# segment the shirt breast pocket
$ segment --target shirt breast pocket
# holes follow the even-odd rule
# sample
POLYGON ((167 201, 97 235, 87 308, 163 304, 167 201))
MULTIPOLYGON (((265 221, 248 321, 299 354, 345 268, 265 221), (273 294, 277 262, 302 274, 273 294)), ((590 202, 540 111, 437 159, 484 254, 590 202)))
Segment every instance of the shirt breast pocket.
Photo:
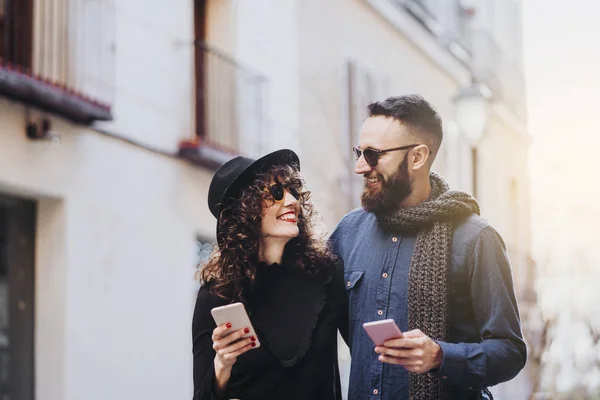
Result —
POLYGON ((349 304, 349 316, 351 320, 356 320, 361 319, 361 314, 362 308, 360 305, 361 284, 363 280, 364 271, 354 270, 356 271, 345 271, 344 275, 345 279, 345 283, 346 291, 348 296, 349 304))

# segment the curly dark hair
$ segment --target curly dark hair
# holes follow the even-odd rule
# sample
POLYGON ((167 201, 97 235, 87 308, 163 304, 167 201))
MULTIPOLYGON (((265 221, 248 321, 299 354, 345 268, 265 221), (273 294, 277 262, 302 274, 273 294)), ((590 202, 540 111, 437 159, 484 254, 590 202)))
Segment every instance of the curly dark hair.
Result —
POLYGON ((285 246, 283 257, 284 262, 295 266, 311 275, 318 275, 320 271, 333 265, 334 257, 326 245, 325 240, 313 232, 315 212, 310 199, 310 192, 305 190, 305 182, 294 165, 276 165, 265 171, 257 173, 251 184, 243 188, 236 198, 225 205, 220 214, 218 237, 219 246, 215 246, 208 260, 199 271, 199 277, 202 283, 209 284, 211 291, 220 297, 232 301, 245 301, 247 292, 256 278, 257 270, 262 213, 263 209, 271 206, 274 201, 266 189, 274 179, 284 186, 296 189, 300 194, 298 201, 300 205, 298 220, 299 235, 291 239, 285 246))

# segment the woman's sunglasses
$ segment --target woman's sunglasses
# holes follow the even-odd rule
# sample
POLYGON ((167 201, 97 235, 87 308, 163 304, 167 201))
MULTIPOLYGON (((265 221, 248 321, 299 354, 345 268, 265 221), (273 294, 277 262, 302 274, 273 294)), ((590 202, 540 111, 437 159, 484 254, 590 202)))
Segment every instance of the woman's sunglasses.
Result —
POLYGON ((277 202, 283 201, 285 196, 285 191, 289 192, 296 200, 300 200, 300 193, 297 188, 291 187, 284 187, 281 183, 276 183, 268 186, 268 192, 273 199, 277 202))
POLYGON ((418 144, 413 144, 395 148, 382 150, 378 150, 370 148, 364 149, 364 150, 357 146, 354 146, 352 150, 357 161, 363 154, 365 160, 369 166, 374 167, 378 164, 378 161, 382 154, 389 152, 409 149, 420 145, 418 144))

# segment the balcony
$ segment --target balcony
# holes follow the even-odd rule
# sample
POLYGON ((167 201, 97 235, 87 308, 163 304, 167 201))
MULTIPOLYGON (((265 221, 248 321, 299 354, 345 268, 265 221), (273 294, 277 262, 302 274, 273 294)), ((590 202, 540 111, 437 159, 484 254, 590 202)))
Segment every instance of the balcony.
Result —
POLYGON ((0 0, 0 95, 66 118, 78 123, 88 124, 96 120, 112 120, 110 104, 113 100, 114 74, 115 0, 0 0))
POLYGON ((451 47, 451 51, 462 61, 467 60, 470 56, 470 45, 469 26, 472 10, 463 8, 459 0, 446 0, 442 2, 435 0, 394 0, 396 4, 404 9, 416 19, 426 29, 437 38, 442 46, 451 47))
POLYGON ((461 0, 367 0, 372 6, 375 2, 379 7, 385 3, 390 6, 377 8, 388 18, 391 11, 396 10, 411 17, 429 33, 439 47, 443 48, 471 72, 474 78, 488 86, 492 91, 495 98, 504 104, 521 120, 526 120, 524 74, 519 65, 519 60, 511 58, 499 44, 486 26, 483 30, 476 30, 474 22, 478 15, 490 14, 490 2, 481 2, 478 10, 464 7, 461 0))
POLYGON ((262 142, 266 126, 264 107, 268 82, 266 78, 259 73, 243 65, 237 60, 204 42, 198 41, 196 45, 196 66, 195 70, 196 82, 196 126, 195 139, 181 142, 179 155, 197 164, 210 168, 216 168, 236 155, 256 156, 262 152, 262 142))
POLYGON ((471 62, 472 73, 475 79, 486 84, 491 90, 497 100, 501 100, 512 112, 522 120, 526 120, 525 82, 523 70, 521 71, 516 60, 512 60, 501 48, 489 31, 480 30, 471 33, 472 63, 471 62))

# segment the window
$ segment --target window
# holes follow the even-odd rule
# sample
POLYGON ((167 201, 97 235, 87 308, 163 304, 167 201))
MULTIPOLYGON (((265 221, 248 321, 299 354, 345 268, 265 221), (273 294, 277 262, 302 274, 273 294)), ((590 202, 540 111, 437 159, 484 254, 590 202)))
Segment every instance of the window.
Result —
POLYGON ((226 51, 228 45, 214 45, 221 41, 228 42, 232 35, 229 17, 221 21, 218 16, 231 16, 235 6, 232 2, 224 2, 217 0, 194 0, 195 90, 195 137, 190 140, 182 140, 179 145, 179 156, 208 168, 215 169, 236 155, 241 154, 257 158, 263 154, 264 138, 268 136, 265 114, 266 95, 268 91, 268 79, 259 72, 245 65, 226 51))
POLYGON ((265 127, 264 114, 264 105, 267 81, 265 77, 228 53, 221 48, 207 42, 208 16, 216 13, 215 9, 222 8, 228 11, 228 5, 218 1, 194 0, 195 52, 196 120, 196 137, 205 144, 230 153, 247 155, 255 157, 262 153, 262 139, 265 127))
POLYGON ((0 0, 0 57, 6 62, 28 69, 32 67, 32 24, 33 0, 21 0, 17 1, 5 0, 0 0))

